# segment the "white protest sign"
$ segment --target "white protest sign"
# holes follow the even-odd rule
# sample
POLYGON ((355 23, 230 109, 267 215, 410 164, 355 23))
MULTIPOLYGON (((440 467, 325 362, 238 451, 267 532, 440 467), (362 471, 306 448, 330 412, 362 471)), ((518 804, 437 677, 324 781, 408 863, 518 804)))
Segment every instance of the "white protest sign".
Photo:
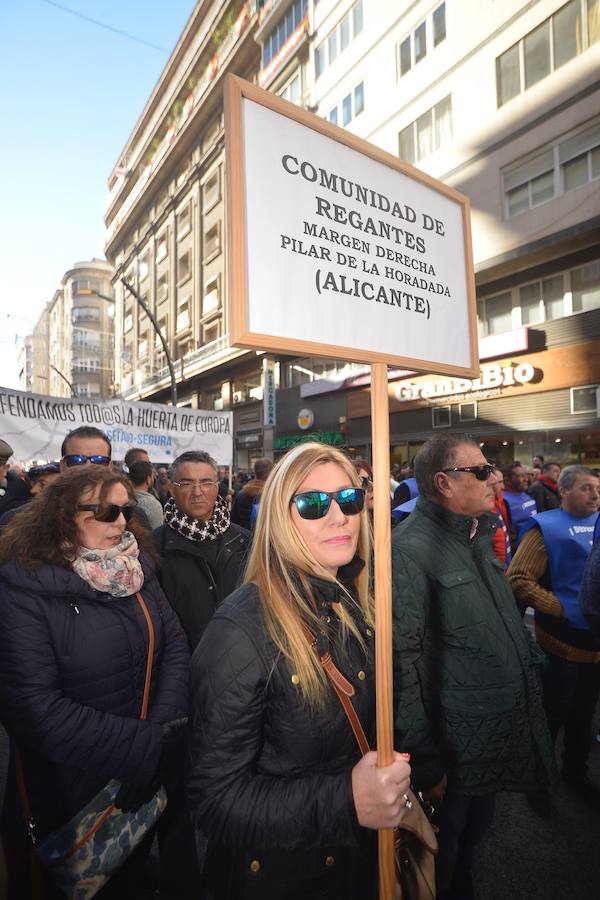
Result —
POLYGON ((57 398, 0 388, 0 436, 12 446, 16 460, 47 460, 60 458, 61 444, 67 433, 80 426, 94 426, 102 430, 111 441, 113 459, 122 460, 127 450, 133 447, 146 450, 152 462, 169 463, 186 450, 206 450, 219 464, 228 465, 232 460, 232 414, 145 403, 128 403, 119 399, 101 401, 57 398))
POLYGON ((467 198, 377 148, 286 102, 236 79, 229 93, 229 163, 235 170, 230 176, 234 194, 230 196, 231 302, 230 327, 232 344, 285 352, 299 352, 363 362, 384 362, 420 371, 462 375, 477 375, 476 314, 467 198))

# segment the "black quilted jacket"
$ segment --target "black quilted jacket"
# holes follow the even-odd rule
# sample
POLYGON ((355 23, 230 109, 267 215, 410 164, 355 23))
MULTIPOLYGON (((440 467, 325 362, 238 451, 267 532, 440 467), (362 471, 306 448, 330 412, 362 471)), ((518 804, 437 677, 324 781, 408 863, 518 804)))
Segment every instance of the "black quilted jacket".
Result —
MULTIPOLYGON (((27 571, 12 562, 0 567, 0 718, 10 734, 12 744, 21 751, 30 802, 39 832, 43 834, 63 823, 82 808, 111 778, 144 784, 150 781, 157 767, 162 745, 161 722, 188 715, 189 653, 185 637, 176 616, 163 596, 150 562, 143 559, 145 583, 141 591, 154 623, 155 643, 148 721, 140 720, 148 647, 148 627, 135 597, 117 598, 96 591, 67 567, 47 566, 27 571)), ((10 781, 12 815, 18 814, 13 775, 10 781)))
POLYGON ((523 624, 502 565, 492 550, 491 535, 498 525, 495 517, 483 516, 471 541, 472 519, 449 512, 422 497, 410 517, 395 530, 392 541, 393 574, 395 746, 410 753, 414 784, 422 790, 433 786, 445 773, 454 789, 473 795, 502 790, 529 790, 553 782, 556 776, 553 753, 541 700, 540 671, 542 656, 523 624))
MULTIPOLYGON (((230 596, 216 612, 192 658, 193 754, 189 795, 200 844, 208 844, 206 872, 219 900, 369 900, 375 871, 374 834, 358 826, 351 787, 351 769, 361 756, 344 713, 333 691, 323 712, 310 712, 288 666, 265 633, 257 588, 247 584, 230 596)), ((328 604, 338 596, 335 588, 325 582, 315 582, 323 603, 318 613, 331 619, 328 629, 336 664, 356 687, 355 706, 368 736, 373 734, 375 709, 374 694, 373 637, 361 622, 367 653, 351 638, 347 651, 339 649, 339 622, 328 604)))

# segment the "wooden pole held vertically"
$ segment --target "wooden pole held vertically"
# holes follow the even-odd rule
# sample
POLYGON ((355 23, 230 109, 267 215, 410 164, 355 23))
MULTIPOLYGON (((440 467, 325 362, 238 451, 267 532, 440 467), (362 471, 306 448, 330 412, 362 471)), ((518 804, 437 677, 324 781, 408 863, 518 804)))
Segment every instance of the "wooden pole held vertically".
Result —
MULTIPOLYGON (((391 573, 390 471, 389 412, 387 364, 376 363, 371 366, 371 404, 374 494, 374 567, 376 622, 376 686, 377 708, 377 742, 378 764, 383 767, 393 763, 393 695, 392 662, 391 573)), ((394 900, 395 893, 394 837, 392 829, 379 832, 379 870, 380 900, 394 900)))

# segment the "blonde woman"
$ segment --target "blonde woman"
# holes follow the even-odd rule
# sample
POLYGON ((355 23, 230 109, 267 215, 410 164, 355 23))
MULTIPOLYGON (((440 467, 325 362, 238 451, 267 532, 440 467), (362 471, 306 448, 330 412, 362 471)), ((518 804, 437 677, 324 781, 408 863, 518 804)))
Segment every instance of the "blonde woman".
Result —
POLYGON ((362 486, 352 464, 340 451, 313 442, 295 448, 278 462, 264 488, 244 585, 219 606, 194 654, 192 664, 193 728, 193 769, 188 791, 204 862, 206 897, 222 900, 368 900, 376 890, 376 829, 396 826, 403 818, 410 772, 407 759, 399 753, 390 767, 377 769, 375 752, 361 758, 346 716, 305 633, 306 625, 316 637, 320 655, 329 650, 337 667, 355 688, 353 704, 373 747, 375 718, 373 611, 369 590, 369 530, 362 486))

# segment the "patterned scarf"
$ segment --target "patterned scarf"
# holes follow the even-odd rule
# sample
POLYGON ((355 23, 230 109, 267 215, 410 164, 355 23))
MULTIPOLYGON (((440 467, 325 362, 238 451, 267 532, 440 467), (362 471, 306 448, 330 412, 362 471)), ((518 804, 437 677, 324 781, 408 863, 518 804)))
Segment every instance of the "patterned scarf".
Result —
POLYGON ((95 590, 117 597, 125 597, 136 593, 144 584, 144 575, 138 558, 139 550, 135 537, 130 532, 124 531, 121 542, 116 546, 108 550, 92 550, 82 547, 78 549, 76 557, 72 564, 73 570, 95 590))
POLYGON ((173 497, 168 500, 164 509, 164 520, 167 525, 187 539, 200 542, 214 540, 226 531, 230 524, 230 516, 229 505, 224 498, 217 496, 212 517, 206 521, 199 520, 182 513, 178 508, 173 497))

